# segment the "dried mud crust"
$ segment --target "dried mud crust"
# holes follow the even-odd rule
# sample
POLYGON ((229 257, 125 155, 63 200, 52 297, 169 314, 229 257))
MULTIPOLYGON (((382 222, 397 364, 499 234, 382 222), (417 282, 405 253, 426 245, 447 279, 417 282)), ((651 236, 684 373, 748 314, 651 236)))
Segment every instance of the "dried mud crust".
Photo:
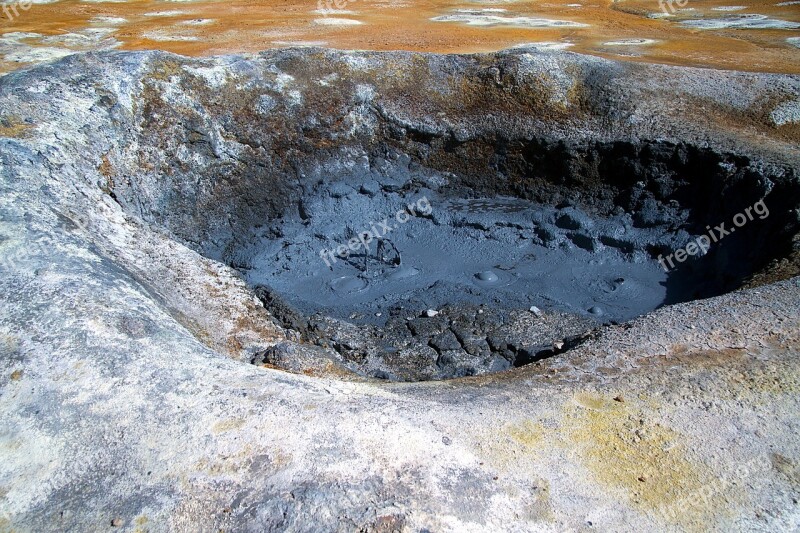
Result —
MULTIPOLYGON (((317 371, 328 365, 337 363, 362 376, 394 381, 414 381, 437 380, 484 374, 521 366, 558 354, 576 346, 591 336, 597 325, 594 321, 574 315, 525 310, 504 310, 481 306, 445 306, 434 314, 397 307, 390 310, 388 320, 382 325, 357 325, 321 315, 313 315, 293 330, 300 332, 300 344, 291 341, 279 344, 256 355, 252 363, 286 367, 287 353, 304 363, 293 363, 291 370, 304 372, 317 371)), ((275 297, 268 297, 265 303, 274 307, 275 297)), ((258 288, 258 295, 268 294, 263 288, 258 288)))

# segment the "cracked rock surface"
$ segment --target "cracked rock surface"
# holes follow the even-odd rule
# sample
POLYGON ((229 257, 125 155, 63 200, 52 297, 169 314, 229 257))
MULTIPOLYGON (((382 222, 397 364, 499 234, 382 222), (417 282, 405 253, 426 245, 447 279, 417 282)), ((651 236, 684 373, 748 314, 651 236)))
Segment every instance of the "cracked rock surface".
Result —
MULTIPOLYGON (((356 372, 365 372, 368 376, 398 381, 419 381, 469 376, 506 370, 512 367, 519 367, 569 349, 590 335, 597 324, 591 320, 570 315, 555 313, 539 316, 529 311, 512 311, 474 306, 455 305, 445 307, 434 316, 409 316, 404 308, 391 309, 390 317, 383 326, 359 325, 320 315, 310 316, 308 337, 316 344, 333 350, 342 364, 356 372)), ((279 366, 292 343, 282 343, 256 356, 253 363, 267 363, 279 366)), ((331 359, 320 351, 320 357, 331 359)))

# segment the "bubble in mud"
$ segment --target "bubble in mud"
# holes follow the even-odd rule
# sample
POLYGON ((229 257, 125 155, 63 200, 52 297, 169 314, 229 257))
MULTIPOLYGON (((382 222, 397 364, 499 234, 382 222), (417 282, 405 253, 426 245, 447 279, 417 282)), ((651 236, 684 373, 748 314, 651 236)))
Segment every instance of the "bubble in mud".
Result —
POLYGON ((479 287, 496 289, 498 288, 507 286, 515 282, 518 278, 514 273, 501 270, 487 270, 478 272, 471 276, 472 281, 479 287))
POLYGON ((498 281, 499 277, 495 273, 490 270, 480 272, 474 275, 479 280, 488 283, 492 283, 498 281))
POLYGON ((389 280, 400 280, 409 278, 415 276, 420 272, 418 268, 412 267, 398 267, 387 276, 389 280))
POLYGON ((334 291, 341 293, 354 293, 363 290, 367 285, 367 281, 357 277, 351 276, 344 276, 335 279, 331 282, 331 286, 334 291))

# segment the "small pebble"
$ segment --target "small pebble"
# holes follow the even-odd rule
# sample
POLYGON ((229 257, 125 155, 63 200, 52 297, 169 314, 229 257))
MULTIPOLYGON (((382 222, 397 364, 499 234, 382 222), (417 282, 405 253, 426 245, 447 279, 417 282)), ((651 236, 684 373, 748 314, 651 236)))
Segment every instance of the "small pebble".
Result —
POLYGON ((375 314, 376 317, 381 317, 382 315, 382 313, 380 312, 378 312, 376 313, 375 314))
POLYGON ((537 316, 542 316, 542 311, 536 306, 531 306, 529 310, 529 311, 537 316))
POLYGON ((429 309, 425 311, 425 315, 430 318, 437 316, 439 313, 439 311, 433 309, 429 309))
POLYGON ((564 342, 560 341, 558 341, 554 343, 554 348, 558 350, 562 349, 564 345, 564 342))
POLYGON ((111 520, 111 526, 114 527, 120 527, 124 525, 124 523, 123 519, 119 518, 115 518, 111 520))
POLYGON ((603 310, 600 307, 596 306, 592 306, 588 311, 589 313, 594 315, 599 316, 603 314, 603 310))

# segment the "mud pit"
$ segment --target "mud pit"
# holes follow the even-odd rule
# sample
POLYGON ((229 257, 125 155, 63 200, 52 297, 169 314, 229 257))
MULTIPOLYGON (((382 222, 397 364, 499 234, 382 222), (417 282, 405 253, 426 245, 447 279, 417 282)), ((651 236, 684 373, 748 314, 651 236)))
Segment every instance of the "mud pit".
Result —
MULTIPOLYGON (((441 379, 490 373, 528 364, 575 347, 609 324, 622 323, 665 305, 718 295, 741 287, 773 262, 792 255, 800 195, 792 166, 737 151, 672 140, 629 139, 603 130, 586 130, 578 114, 566 113, 553 83, 515 69, 530 69, 530 53, 501 54, 495 66, 462 61, 457 78, 436 58, 427 68, 429 89, 373 78, 366 56, 346 66, 318 64, 320 57, 287 54, 246 92, 221 84, 215 71, 189 68, 178 86, 203 104, 188 106, 173 100, 176 66, 157 66, 146 86, 143 115, 149 162, 123 179, 111 178, 109 190, 122 207, 209 258, 235 268, 286 334, 286 341, 250 352, 249 361, 307 373, 333 367, 364 377, 405 381, 441 379), (236 153, 236 163, 219 163, 226 153, 236 153), (494 112, 479 120, 474 113, 485 108, 494 112), (538 112, 552 117, 542 127, 538 112), (355 69, 340 79, 340 69, 355 69), (316 62, 307 72, 307 57, 316 62)), ((580 108, 607 111, 614 101, 606 74, 587 63, 582 84, 567 90, 580 108)), ((549 55, 538 58, 546 69, 549 55)))
MULTIPOLYGON (((0 523, 19 531, 132 529, 214 531, 354 530, 464 531, 639 530, 797 531, 800 292, 797 246, 798 78, 608 62, 569 54, 500 54, 469 56, 288 51, 251 58, 187 59, 157 52, 85 55, 0 78, 0 327, 0 493, 0 523), (432 215, 415 217, 391 233, 438 231, 474 236, 475 253, 460 256, 481 264, 479 245, 495 235, 508 250, 522 231, 540 261, 554 254, 589 257, 570 235, 586 233, 604 257, 617 257, 618 265, 656 266, 658 238, 668 244, 701 234, 764 200, 770 216, 751 220, 666 278, 665 301, 697 298, 746 286, 745 290, 663 307, 614 326, 608 303, 600 317, 587 313, 587 303, 559 308, 536 291, 542 317, 513 302, 470 302, 439 307, 436 317, 419 316, 432 301, 399 315, 408 341, 395 354, 382 346, 369 321, 390 316, 349 319, 327 332, 309 326, 315 300, 286 289, 264 291, 250 268, 271 268, 286 260, 254 261, 253 246, 308 240, 301 254, 327 276, 317 246, 340 244, 347 234, 326 224, 352 208, 348 224, 357 232, 428 193, 432 215), (443 381, 398 384, 385 379, 426 379, 493 370, 487 359, 514 364, 547 357, 506 371, 443 381), (629 252, 608 239, 629 219, 635 246, 629 252), (456 349, 455 331, 475 332, 476 357, 456 349), (551 227, 555 239, 539 243, 538 227, 551 227), (367 174, 381 187, 370 197, 367 174)), ((419 239, 395 242, 403 262, 413 262, 419 239)), ((474 290, 474 263, 456 280, 474 290)))
POLYGON ((559 208, 509 197, 462 199, 451 199, 410 176, 408 181, 385 182, 351 179, 315 189, 313 198, 303 199, 301 215, 289 217, 257 234, 250 249, 238 253, 236 261, 251 285, 265 285, 281 293, 304 313, 318 312, 359 323, 385 324, 388 315, 411 314, 452 304, 490 305, 495 307, 556 309, 575 314, 590 314, 601 320, 622 321, 654 309, 664 300, 666 273, 649 259, 646 246, 677 247, 677 241, 664 227, 635 228, 631 217, 622 214, 609 219, 594 219, 576 207, 559 208), (410 192, 383 190, 409 187, 410 192))
MULTIPOLYGON (((395 152, 360 157, 333 176, 325 164, 299 177, 298 200, 277 218, 257 227, 222 259, 238 269, 268 309, 303 342, 314 344, 360 375, 393 380, 445 379, 505 370, 549 357, 579 344, 604 324, 624 322, 666 304, 711 296, 738 288, 751 273, 780 252, 778 247, 764 248, 769 236, 784 231, 783 222, 770 221, 769 204, 785 204, 772 194, 775 176, 767 177, 734 156, 720 156, 684 146, 631 146, 628 158, 613 145, 592 150, 543 150, 539 159, 523 172, 522 182, 513 188, 501 180, 494 186, 417 165, 408 154, 395 152), (541 168, 558 168, 564 155, 581 164, 573 177, 568 170, 553 170, 549 191, 525 188, 541 168), (565 181, 586 179, 592 164, 602 170, 591 176, 601 184, 587 190, 558 184, 565 181), (696 185, 702 173, 711 173, 716 186, 696 185), (691 243, 685 260, 678 262, 673 253, 691 243), (727 200, 712 207, 718 194, 727 200), (722 221, 721 234, 710 227, 722 221)), ((280 364, 297 357, 288 342, 256 355, 254 362, 280 364)))

